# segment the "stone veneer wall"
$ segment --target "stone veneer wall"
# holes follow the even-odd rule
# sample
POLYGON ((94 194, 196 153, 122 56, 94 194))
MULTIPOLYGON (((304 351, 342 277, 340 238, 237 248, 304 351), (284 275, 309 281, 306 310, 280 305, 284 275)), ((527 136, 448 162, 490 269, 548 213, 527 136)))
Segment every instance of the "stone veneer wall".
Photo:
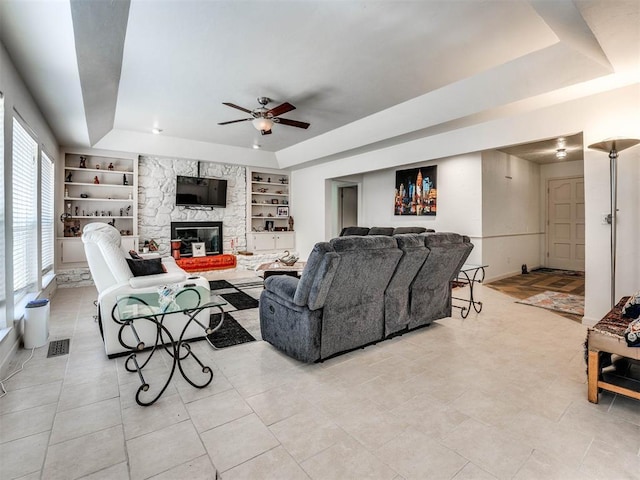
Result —
POLYGON ((191 209, 175 205, 176 183, 176 175, 197 176, 198 161, 162 157, 140 156, 139 161, 138 190, 138 231, 141 247, 145 240, 154 239, 159 245, 160 255, 170 255, 170 222, 189 221, 223 221, 223 253, 231 253, 231 239, 237 239, 239 250, 246 249, 246 168, 241 166, 200 161, 200 176, 227 179, 227 208, 191 209))

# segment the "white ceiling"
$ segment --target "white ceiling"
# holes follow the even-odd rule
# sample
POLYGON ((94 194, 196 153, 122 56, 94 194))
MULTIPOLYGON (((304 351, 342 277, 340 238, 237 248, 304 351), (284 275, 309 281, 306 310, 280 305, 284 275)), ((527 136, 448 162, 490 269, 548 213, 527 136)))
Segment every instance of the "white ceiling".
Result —
POLYGON ((1 0, 0 5, 0 38, 36 99, 61 145, 85 146, 207 159, 255 156, 255 163, 274 158, 284 168, 388 145, 505 115, 519 109, 533 109, 552 98, 556 102, 640 81, 640 4, 639 0, 548 1, 544 0, 300 1, 282 1, 82 0, 1 0), (282 117, 311 123, 309 130, 276 125, 271 136, 261 136, 248 121, 219 127, 218 122, 246 117, 242 112, 221 104, 228 101, 250 109, 257 107, 257 96, 271 97, 276 105, 287 100, 298 108, 282 117), (149 133, 154 126, 162 129, 161 140, 149 133), (262 145, 262 153, 250 150, 254 143, 262 145))

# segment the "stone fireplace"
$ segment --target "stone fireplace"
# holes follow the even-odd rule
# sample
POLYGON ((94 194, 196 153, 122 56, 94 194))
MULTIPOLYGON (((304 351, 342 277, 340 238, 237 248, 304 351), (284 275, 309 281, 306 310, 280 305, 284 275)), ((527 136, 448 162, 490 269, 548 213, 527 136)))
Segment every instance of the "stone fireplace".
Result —
POLYGON ((223 253, 223 222, 171 222, 171 240, 181 239, 180 257, 192 257, 192 243, 201 242, 205 244, 206 255, 217 255, 223 253))

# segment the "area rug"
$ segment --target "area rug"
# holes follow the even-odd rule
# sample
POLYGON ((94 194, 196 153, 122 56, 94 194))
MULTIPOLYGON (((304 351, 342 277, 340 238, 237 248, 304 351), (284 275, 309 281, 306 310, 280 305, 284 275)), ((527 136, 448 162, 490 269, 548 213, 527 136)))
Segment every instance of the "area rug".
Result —
MULTIPOLYGON (((212 294, 222 297, 227 303, 223 308, 227 319, 233 319, 226 328, 235 330, 236 323, 247 335, 241 332, 236 334, 225 333, 226 336, 232 336, 237 340, 229 340, 227 346, 236 345, 240 343, 256 340, 262 340, 259 317, 258 300, 263 290, 263 282, 258 276, 244 278, 237 278, 226 280, 215 280, 209 282, 212 294)), ((212 313, 211 321, 215 321, 216 314, 212 313)), ((225 327, 212 335, 218 335, 225 327)), ((217 348, 222 348, 214 343, 217 348)))
POLYGON ((524 304, 559 312, 582 316, 584 315, 584 297, 582 296, 563 293, 550 291, 545 291, 545 292, 529 297, 525 299, 516 301, 516 303, 524 304))
MULTIPOLYGON (((207 340, 216 348, 223 348, 250 342, 255 341, 255 338, 237 322, 231 313, 225 313, 225 318, 223 324, 220 329, 207 336, 207 340)), ((210 318, 210 325, 216 325, 219 321, 220 313, 212 314, 210 318)))
POLYGON ((235 310, 244 310, 258 307, 258 301, 229 282, 225 280, 219 280, 215 281, 210 281, 210 289, 212 294, 216 294, 225 299, 228 303, 232 305, 235 310))

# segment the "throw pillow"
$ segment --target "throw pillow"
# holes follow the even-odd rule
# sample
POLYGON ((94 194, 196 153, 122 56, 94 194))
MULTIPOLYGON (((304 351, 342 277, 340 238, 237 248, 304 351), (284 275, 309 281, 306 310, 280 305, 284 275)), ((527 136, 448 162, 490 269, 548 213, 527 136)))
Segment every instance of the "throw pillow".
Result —
POLYGON ((166 270, 162 262, 161 258, 143 259, 127 259, 126 260, 133 275, 137 277, 138 276, 144 276, 157 274, 166 273, 166 270))
POLYGON ((635 319, 640 317, 640 291, 632 295, 625 304, 622 310, 622 316, 626 318, 630 318, 635 319))

